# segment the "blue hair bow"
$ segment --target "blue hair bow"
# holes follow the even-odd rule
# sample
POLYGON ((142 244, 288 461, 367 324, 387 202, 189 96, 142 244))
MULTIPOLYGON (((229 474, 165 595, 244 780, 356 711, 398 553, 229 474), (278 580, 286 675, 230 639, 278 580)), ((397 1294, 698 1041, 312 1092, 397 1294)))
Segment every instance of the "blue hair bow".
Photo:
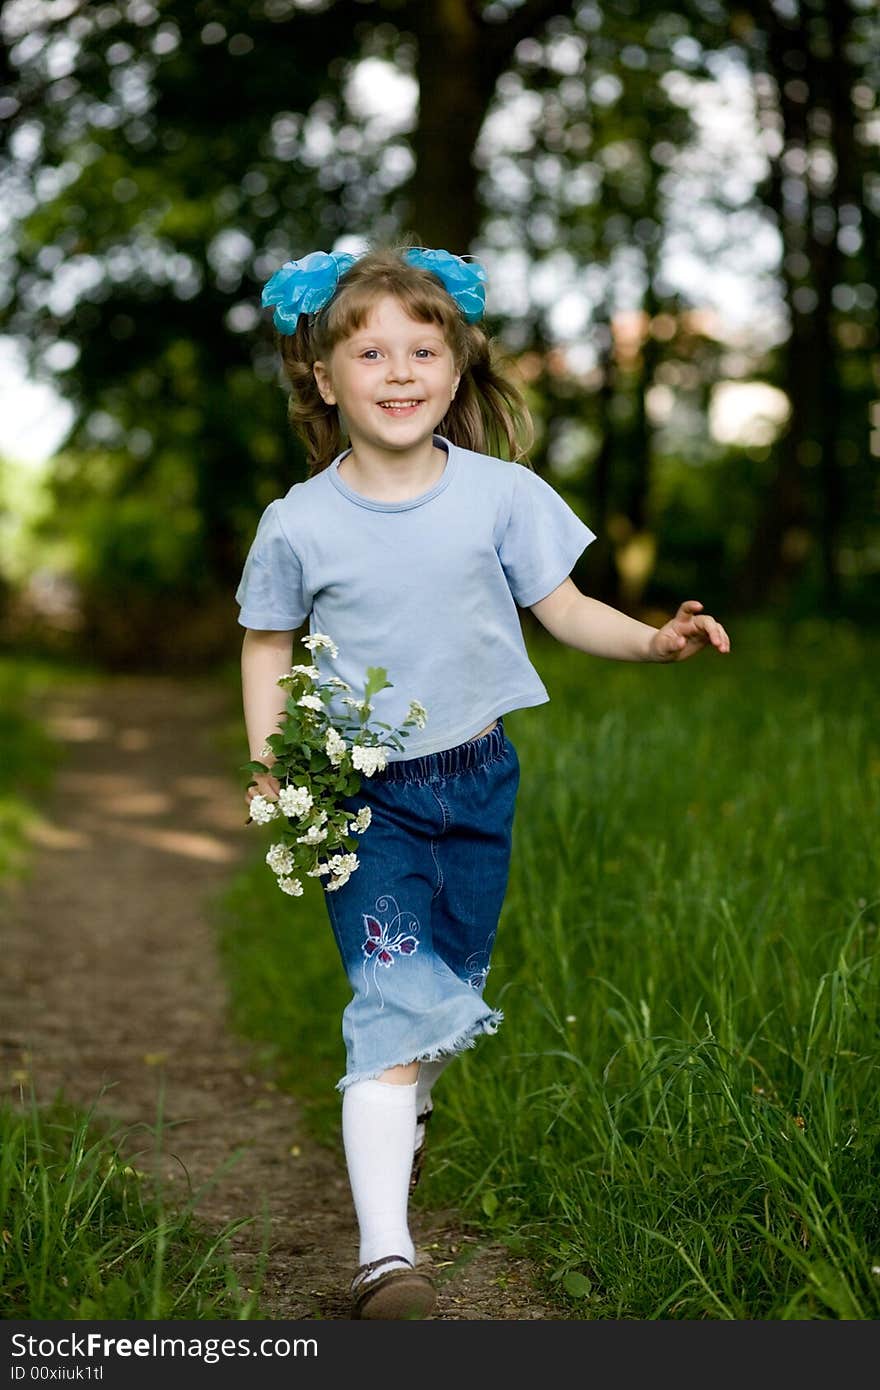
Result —
POLYGON ((264 307, 276 305, 273 320, 280 333, 291 334, 295 332, 299 315, 315 313, 327 303, 335 291, 340 277, 358 259, 349 253, 328 253, 316 251, 297 261, 287 262, 271 276, 262 291, 261 302, 264 307))
MULTIPOLYGON (((286 262, 263 286, 261 301, 263 307, 275 306, 273 321, 280 333, 291 334, 295 332, 300 314, 315 314, 329 302, 336 290, 340 278, 358 258, 350 253, 328 253, 316 251, 297 261, 286 262)), ((438 278, 458 306, 467 322, 475 322, 483 315, 485 305, 487 273, 479 262, 465 259, 443 250, 412 248, 403 257, 409 264, 428 271, 438 278)))
POLYGON ((439 279, 459 307, 466 321, 475 322, 481 318, 485 309, 487 275, 483 266, 475 260, 466 260, 445 250, 434 250, 426 248, 412 248, 406 252, 405 259, 412 265, 429 271, 439 279))

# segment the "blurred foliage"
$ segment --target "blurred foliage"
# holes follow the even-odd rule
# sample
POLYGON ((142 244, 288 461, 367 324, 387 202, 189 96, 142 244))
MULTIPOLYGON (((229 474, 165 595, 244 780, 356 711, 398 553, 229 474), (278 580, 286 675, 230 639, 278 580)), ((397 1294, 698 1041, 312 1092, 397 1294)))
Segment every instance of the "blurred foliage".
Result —
POLYGON ((39 820, 37 803, 49 785, 59 762, 64 756, 61 744, 52 739, 41 718, 38 705, 61 675, 66 673, 64 667, 33 659, 9 659, 0 657, 0 880, 30 872, 27 835, 39 820))
POLYGON ((534 461, 599 534, 574 576, 594 593, 632 612, 675 604, 688 590, 721 607, 868 612, 880 554, 876 517, 878 354, 878 13, 866 0, 702 0, 599 3, 353 0, 306 6, 287 0, 183 5, 175 0, 68 7, 18 0, 0 13, 6 285, 0 298, 0 329, 23 345, 33 375, 53 381, 76 408, 72 430, 51 466, 51 509, 34 528, 35 549, 62 543, 78 585, 82 619, 74 639, 112 662, 199 661, 231 650, 238 638, 232 594, 260 510, 306 474, 303 454, 289 428, 269 317, 259 309, 260 287, 279 263, 314 248, 415 230, 426 243, 479 252, 492 269, 491 327, 515 359, 539 425, 534 461), (715 386, 765 381, 787 393, 791 415, 765 442, 719 442, 708 426, 715 386), (761 331, 735 341, 719 328, 711 268, 755 293, 761 331), (671 268, 689 258, 704 268, 687 287, 671 268), (735 116, 745 88, 752 104, 737 132, 735 116))

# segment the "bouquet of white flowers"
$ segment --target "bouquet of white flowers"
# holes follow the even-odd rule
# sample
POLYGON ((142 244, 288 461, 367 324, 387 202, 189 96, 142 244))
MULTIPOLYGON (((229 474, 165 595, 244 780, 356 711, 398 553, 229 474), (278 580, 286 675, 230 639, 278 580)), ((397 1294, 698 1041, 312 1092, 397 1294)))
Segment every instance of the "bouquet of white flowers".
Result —
MULTIPOLYGON (((402 728, 371 720, 373 696, 392 685, 383 667, 367 667, 363 699, 355 699, 348 684, 335 676, 323 681, 318 665, 295 665, 277 683, 289 693, 277 731, 268 737, 262 755, 274 759, 271 765, 255 760, 243 765, 243 772, 273 775, 281 785, 277 802, 258 794, 251 798, 248 823, 271 824, 277 837, 266 854, 266 861, 283 892, 296 896, 303 894, 302 875, 327 878, 326 891, 339 890, 357 868, 356 837, 368 829, 372 813, 367 805, 353 815, 339 804, 341 798, 357 795, 363 775, 368 777, 387 766, 386 746, 402 751, 412 725, 424 729, 428 711, 416 700, 411 701, 402 728), (352 713, 333 723, 329 706, 341 691, 349 692, 340 700, 352 713)), ((339 648, 326 634, 313 634, 302 639, 316 663, 325 649, 335 660, 339 648)))

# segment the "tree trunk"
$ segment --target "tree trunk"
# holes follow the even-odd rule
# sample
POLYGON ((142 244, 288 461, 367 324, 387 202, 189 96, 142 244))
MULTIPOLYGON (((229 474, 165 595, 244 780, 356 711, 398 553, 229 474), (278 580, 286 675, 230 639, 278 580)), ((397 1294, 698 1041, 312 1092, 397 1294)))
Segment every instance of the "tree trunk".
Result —
POLYGON ((789 73, 785 54, 808 43, 797 28, 783 26, 769 8, 761 13, 768 35, 768 69, 779 91, 779 109, 783 125, 783 150, 771 162, 767 202, 774 212, 783 246, 782 275, 791 323, 791 335, 785 351, 782 384, 791 404, 790 424, 775 448, 776 470, 754 532, 738 586, 740 600, 746 608, 783 599, 795 574, 802 568, 807 517, 803 472, 803 445, 810 437, 815 400, 816 369, 813 314, 798 312, 793 303, 796 281, 790 270, 789 255, 795 251, 809 251, 809 199, 802 220, 793 225, 787 215, 783 197, 784 153, 793 146, 807 147, 807 103, 793 100, 786 88, 789 73))
POLYGON ((825 0, 829 43, 817 65, 817 76, 830 120, 829 142, 836 164, 836 179, 829 198, 834 210, 834 230, 821 249, 817 267, 817 332, 821 400, 818 425, 820 448, 820 477, 822 498, 821 535, 824 596, 829 611, 838 609, 840 596, 838 553, 845 501, 844 474, 841 467, 841 447, 844 422, 844 402, 839 359, 840 349, 832 334, 832 290, 842 276, 842 255, 836 238, 842 205, 859 203, 857 160, 852 129, 849 93, 857 78, 847 57, 849 9, 839 0, 825 0))
POLYGON ((596 319, 596 341, 600 352, 601 382, 596 398, 596 426, 599 431, 601 442, 593 464, 585 514, 597 537, 589 552, 594 596, 618 607, 621 601, 620 577, 615 560, 616 543, 622 539, 619 535, 615 538, 610 533, 614 509, 612 485, 617 439, 612 407, 617 388, 617 373, 611 329, 607 315, 596 319))
POLYGON ((405 231, 413 234, 425 245, 444 248, 456 254, 465 254, 478 234, 482 211, 478 194, 479 172, 473 160, 474 150, 500 75, 511 65, 518 42, 539 31, 552 16, 570 14, 571 5, 564 0, 524 0, 504 23, 487 23, 476 0, 411 0, 402 13, 402 21, 416 36, 418 51, 416 74, 419 87, 419 116, 413 140, 416 168, 408 190, 405 231))
POLYGON ((418 125, 414 136, 415 172, 409 190, 407 231, 415 235, 422 244, 464 255, 469 249, 480 227, 478 172, 473 161, 473 152, 495 87, 496 77, 481 60, 481 26, 465 0, 434 0, 419 7, 417 75, 420 95, 418 125))

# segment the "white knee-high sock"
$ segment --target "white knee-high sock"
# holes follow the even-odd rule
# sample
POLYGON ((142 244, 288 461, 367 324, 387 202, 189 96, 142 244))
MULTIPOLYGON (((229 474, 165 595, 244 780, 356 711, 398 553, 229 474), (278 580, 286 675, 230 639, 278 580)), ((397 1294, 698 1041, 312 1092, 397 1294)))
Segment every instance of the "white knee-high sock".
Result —
POLYGON ((449 1054, 441 1057, 436 1061, 420 1063, 416 1095, 416 1111, 417 1117, 432 1108, 432 1089, 437 1079, 453 1059, 455 1054, 449 1054))
POLYGON ((350 1084, 345 1090, 342 1105, 342 1127, 344 1148, 360 1237, 359 1262, 365 1264, 384 1256, 398 1254, 414 1265, 415 1251, 407 1223, 408 1188, 414 1149, 416 1114, 416 1083, 399 1085, 371 1079, 350 1084))

